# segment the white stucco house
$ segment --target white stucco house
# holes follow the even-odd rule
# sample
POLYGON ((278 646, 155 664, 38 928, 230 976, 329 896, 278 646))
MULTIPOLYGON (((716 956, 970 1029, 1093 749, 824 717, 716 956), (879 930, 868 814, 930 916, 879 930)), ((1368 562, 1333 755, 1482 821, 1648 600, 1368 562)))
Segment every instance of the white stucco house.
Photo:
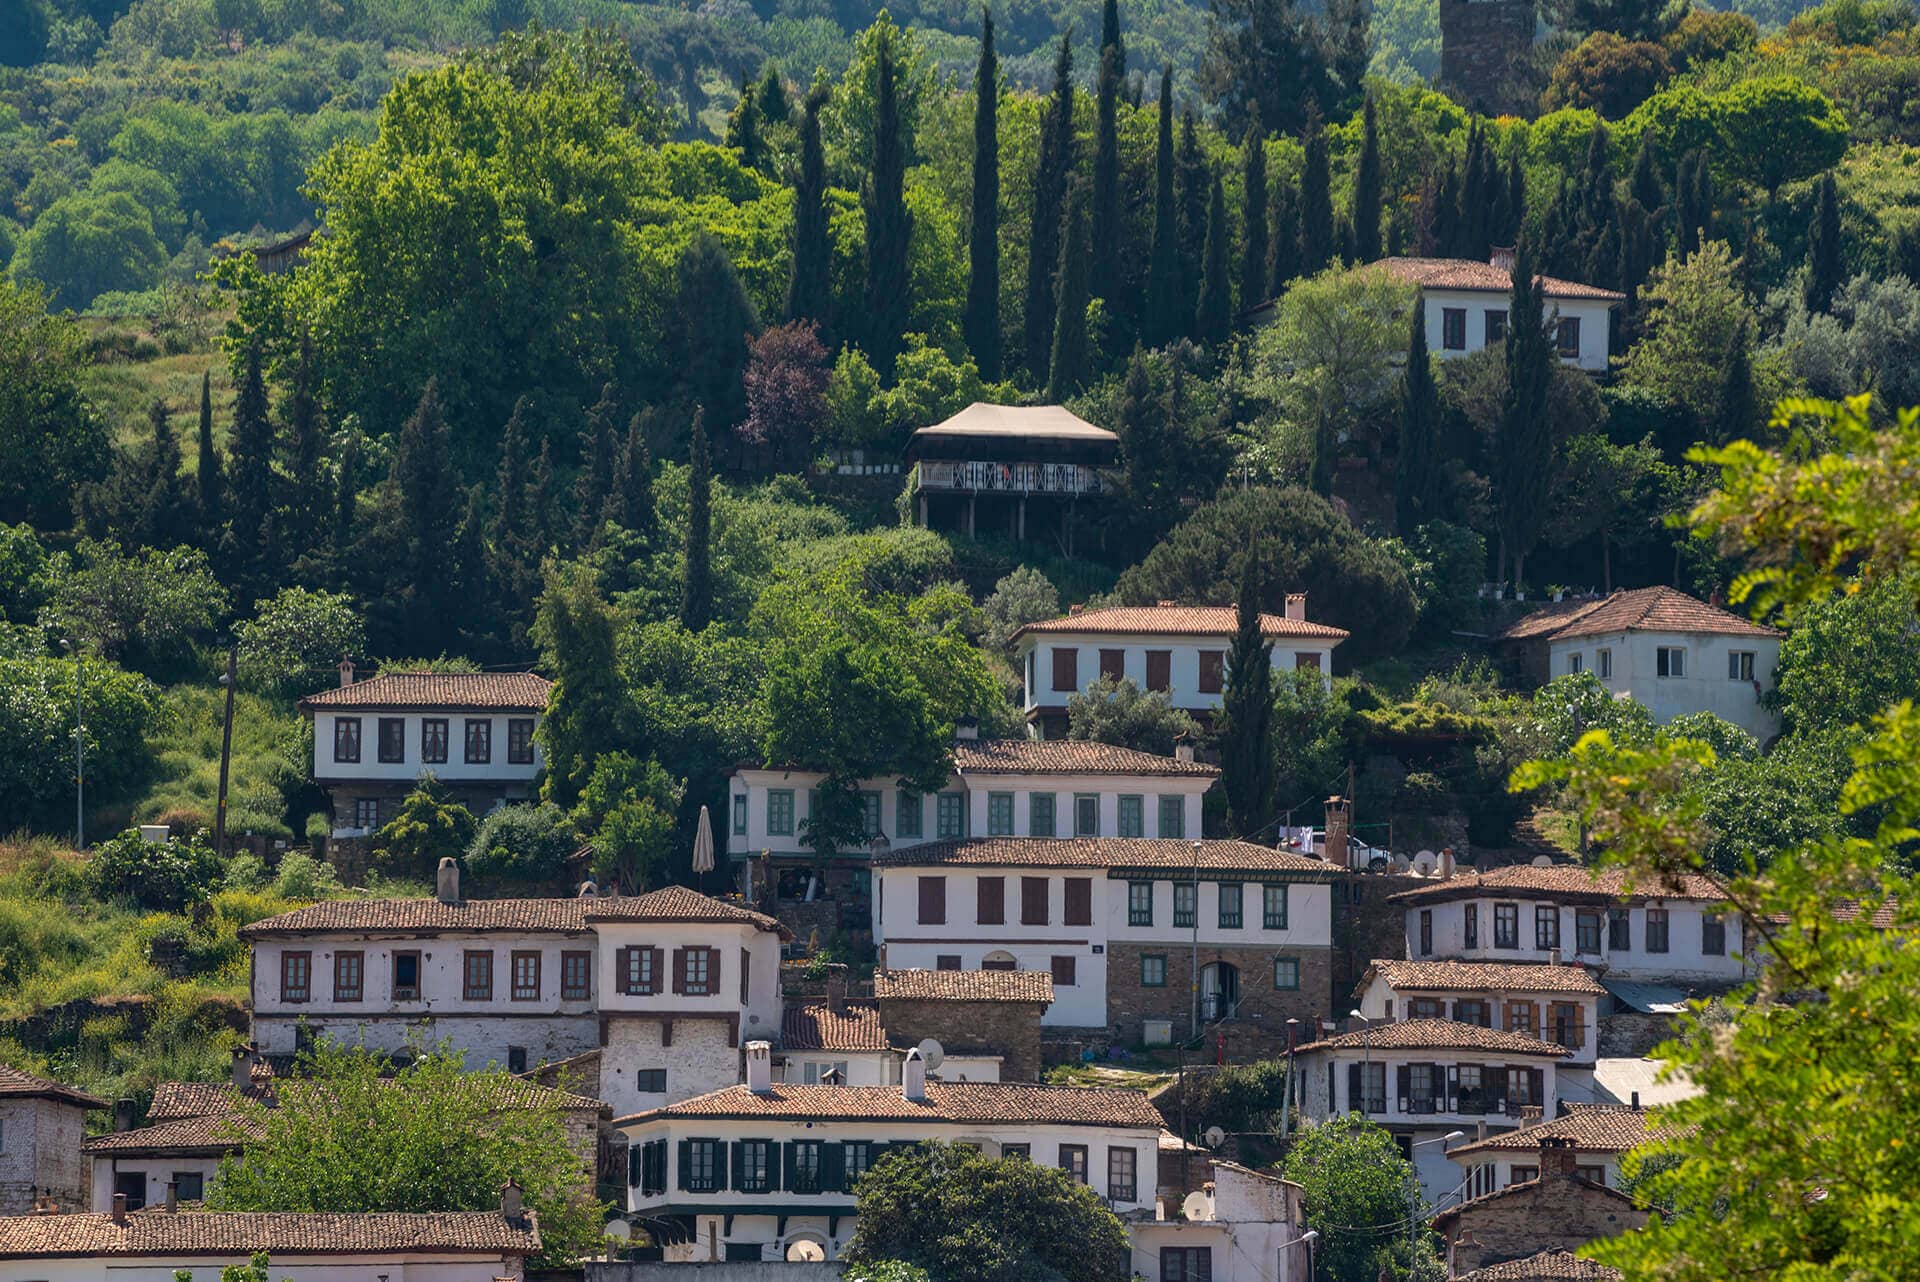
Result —
POLYGON ((1647 708, 1658 725, 1694 713, 1710 713, 1747 731, 1764 745, 1779 732, 1779 718, 1763 701, 1774 685, 1783 633, 1666 586, 1617 591, 1605 597, 1553 604, 1523 616, 1500 634, 1496 643, 1516 660, 1523 676, 1534 684, 1581 672, 1591 673, 1618 698, 1633 698, 1647 708))
POLYGON ((1186 1202, 1172 1189, 1153 1218, 1128 1219, 1126 1226, 1133 1253, 1132 1273, 1148 1282, 1305 1282, 1313 1276, 1312 1254, 1316 1241, 1306 1235, 1302 1215, 1303 1188, 1299 1184, 1218 1158, 1211 1162, 1211 1179, 1186 1202), (1184 1209, 1193 1214, 1170 1214, 1184 1209))
POLYGON ((530 798, 544 756, 534 733, 545 710, 552 682, 530 672, 437 673, 395 671, 356 681, 352 662, 342 662, 340 686, 301 699, 298 706, 313 719, 315 782, 329 794, 333 837, 364 837, 386 823, 423 775, 431 774, 475 814, 484 814, 505 802, 530 798))
MULTIPOLYGON (((1496 248, 1487 263, 1463 258, 1391 257, 1380 260, 1380 268, 1399 281, 1416 286, 1424 301, 1428 351, 1443 358, 1455 358, 1504 343, 1512 295, 1513 250, 1496 248)), ((1547 322, 1563 364, 1597 375, 1609 370, 1609 322, 1611 309, 1625 302, 1624 294, 1587 284, 1543 276, 1535 278, 1543 292, 1547 322)))
MULTIPOLYGON (((1189 605, 1165 601, 1152 605, 1073 609, 1068 615, 1027 625, 1014 634, 1016 661, 1024 681, 1023 707, 1030 723, 1046 738, 1065 737, 1068 699, 1101 678, 1127 678, 1143 690, 1165 693, 1171 705, 1204 720, 1219 711, 1227 677, 1227 658, 1239 625, 1236 606, 1189 605)), ((1345 630, 1307 620, 1305 593, 1289 594, 1283 615, 1261 614, 1262 636, 1272 644, 1272 665, 1277 670, 1314 670, 1330 683, 1334 649, 1350 635, 1345 630)))
POLYGON ((80 1150, 89 1111, 108 1108, 108 1102, 86 1092, 0 1064, 0 1214, 26 1214, 49 1203, 63 1210, 78 1209, 87 1195, 87 1163, 80 1150))
POLYGON ((1362 977, 1355 994, 1356 1007, 1368 1021, 1441 1019, 1536 1036, 1570 1051, 1566 1065, 1592 1068, 1597 1057, 1599 1008, 1607 991, 1586 967, 1576 964, 1375 959, 1362 977))

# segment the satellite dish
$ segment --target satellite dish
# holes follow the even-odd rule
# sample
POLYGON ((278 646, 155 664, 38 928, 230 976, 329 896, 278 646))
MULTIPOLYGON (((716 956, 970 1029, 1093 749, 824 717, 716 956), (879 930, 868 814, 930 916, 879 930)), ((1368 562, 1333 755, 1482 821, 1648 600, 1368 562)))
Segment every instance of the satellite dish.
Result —
POLYGON ((1411 866, 1421 875, 1431 875, 1436 869, 1438 865, 1438 857, 1432 852, 1428 850, 1420 850, 1412 857, 1411 866))
POLYGON ((609 1221, 603 1226, 603 1230, 606 1235, 621 1241, 627 1241, 631 1240, 633 1232, 631 1224, 623 1219, 616 1218, 609 1221))
POLYGON ((1554 861, 1550 856, 1542 855, 1537 855, 1531 861, 1531 866, 1538 867, 1548 867, 1553 866, 1554 861))
POLYGON ((1197 1191, 1187 1195, 1182 1204, 1183 1217, 1189 1221, 1199 1221, 1211 1218, 1211 1200, 1205 1192, 1197 1191))
POLYGON ((944 1059, 944 1050, 940 1042, 932 1037, 928 1037, 920 1042, 917 1048, 926 1066, 929 1071, 938 1068, 944 1059))
POLYGON ((786 1250, 785 1259, 791 1262, 824 1262, 826 1258, 825 1249, 821 1244, 810 1239, 798 1239, 791 1243, 786 1250))
POLYGON ((1203 1133, 1203 1139, 1208 1148, 1217 1148, 1222 1144, 1226 1136, 1224 1131, 1218 1124, 1208 1127, 1203 1133))

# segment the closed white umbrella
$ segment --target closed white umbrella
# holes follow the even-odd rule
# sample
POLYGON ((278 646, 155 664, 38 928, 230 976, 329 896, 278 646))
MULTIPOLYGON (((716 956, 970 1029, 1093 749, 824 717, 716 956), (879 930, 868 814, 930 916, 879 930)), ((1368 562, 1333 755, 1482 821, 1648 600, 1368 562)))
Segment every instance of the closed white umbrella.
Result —
POLYGON ((714 844, 708 807, 703 804, 700 809, 692 855, 691 867, 693 872, 700 874, 712 871, 714 867, 714 844))

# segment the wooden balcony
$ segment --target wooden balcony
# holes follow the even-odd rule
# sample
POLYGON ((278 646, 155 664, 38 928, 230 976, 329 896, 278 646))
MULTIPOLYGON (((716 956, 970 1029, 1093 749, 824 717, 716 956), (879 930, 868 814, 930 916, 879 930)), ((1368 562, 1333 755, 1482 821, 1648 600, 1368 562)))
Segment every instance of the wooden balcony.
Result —
POLYGON ((1105 493, 1107 484, 1101 469, 1078 463, 1018 463, 922 459, 918 464, 921 490, 967 494, 1003 494, 1011 496, 1096 496, 1105 493))

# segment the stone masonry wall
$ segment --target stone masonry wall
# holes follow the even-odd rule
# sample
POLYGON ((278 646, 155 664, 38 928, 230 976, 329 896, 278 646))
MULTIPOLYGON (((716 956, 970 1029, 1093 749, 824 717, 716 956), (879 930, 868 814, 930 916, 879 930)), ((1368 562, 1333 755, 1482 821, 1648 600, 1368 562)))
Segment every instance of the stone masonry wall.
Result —
MULTIPOLYGON (((1589 1241, 1641 1228, 1648 1216, 1616 1193, 1552 1168, 1554 1156, 1543 1150, 1541 1180, 1465 1204, 1449 1215, 1448 1235, 1456 1238, 1469 1230, 1476 1245, 1456 1247, 1455 1274, 1553 1249, 1572 1250, 1589 1241)), ((1573 1148, 1563 1150, 1566 1161, 1573 1161, 1573 1148)))
POLYGON ((89 1163, 79 1150, 84 1137, 85 1111, 75 1106, 44 1099, 16 1098, 0 1107, 0 1126, 4 1131, 4 1149, 0 1151, 0 1214, 23 1215, 31 1213, 36 1195, 42 1190, 48 1191, 62 1211, 87 1210, 89 1191, 89 1163))
POLYGON ((1004 1081, 1038 1081, 1041 1065, 1041 1005, 1030 1002, 992 1001, 968 1002, 889 999, 879 1002, 880 1016, 890 1041, 897 1046, 913 1045, 930 1036, 939 1041, 946 1052, 1000 1054, 1003 1058, 1001 1073, 1004 1081))
MULTIPOLYGON (((1244 1062, 1286 1050, 1289 1017, 1303 1021, 1298 1040, 1313 1040, 1318 1022, 1330 1008, 1332 952, 1323 948, 1277 950, 1273 948, 1201 946, 1197 965, 1224 962, 1235 966, 1240 976, 1240 999, 1237 1017, 1220 1025, 1216 1034, 1224 1040, 1225 1059, 1244 1062), (1273 962, 1279 956, 1296 957, 1300 963, 1299 990, 1274 990, 1273 962)), ((1192 948, 1170 944, 1129 944, 1110 945, 1108 965, 1107 1016, 1118 1040, 1136 1044, 1143 1041, 1143 1020, 1171 1019, 1175 1038, 1186 1035, 1191 1016, 1192 948), (1165 957, 1165 986, 1145 987, 1141 984, 1141 955, 1146 953, 1165 957)), ((1209 1049, 1222 1049, 1210 1041, 1209 1049)))
POLYGON ((1331 1003, 1322 1013, 1324 1017, 1337 1017, 1350 1009, 1353 992, 1373 959, 1402 959, 1406 956, 1405 907, 1387 902, 1390 895, 1431 883, 1424 879, 1390 874, 1338 873, 1333 889, 1333 923, 1334 958, 1332 968, 1331 1003))

